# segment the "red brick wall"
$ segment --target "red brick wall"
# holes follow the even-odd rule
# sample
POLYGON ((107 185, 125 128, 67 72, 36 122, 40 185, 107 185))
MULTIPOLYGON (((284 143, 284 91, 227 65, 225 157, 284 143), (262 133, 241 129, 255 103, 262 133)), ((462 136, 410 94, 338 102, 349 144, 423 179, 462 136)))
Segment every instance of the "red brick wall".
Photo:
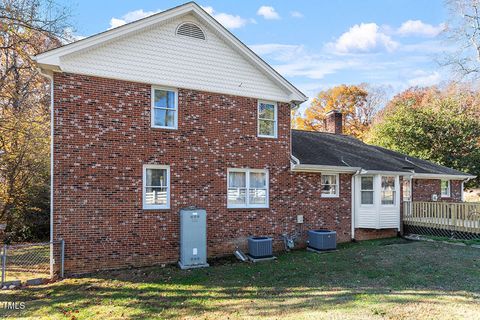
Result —
POLYGON ((355 240, 366 240, 377 239, 393 237, 397 236, 399 230, 395 229, 381 229, 377 230, 375 229, 371 229, 357 228, 359 229, 355 229, 355 240))
POLYGON ((461 198, 462 180, 451 180, 450 184, 451 192, 451 197, 446 198, 444 197, 440 197, 441 193, 441 180, 437 179, 413 179, 412 184, 412 188, 413 192, 412 196, 414 201, 432 201, 431 194, 437 194, 439 201, 460 202, 461 198))
POLYGON ((179 229, 178 212, 180 208, 192 205, 206 208, 208 217, 208 256, 231 254, 237 246, 244 247, 248 235, 266 235, 274 237, 277 250, 283 245, 279 235, 301 230, 296 221, 296 214, 304 214, 304 229, 327 227, 337 230, 341 241, 350 241, 350 176, 342 174, 341 197, 336 199, 320 199, 320 174, 293 174, 290 170, 290 105, 283 103, 278 104, 278 139, 257 138, 257 99, 179 89, 179 110, 178 131, 150 128, 150 85, 71 74, 55 74, 54 79, 54 214, 54 238, 64 238, 66 252, 65 269, 67 273, 78 273, 101 269, 147 265, 177 261, 179 249, 179 229), (226 209, 226 174, 229 167, 265 168, 269 170, 270 190, 270 209, 226 209), (142 210, 142 168, 144 164, 170 164, 171 184, 171 210, 142 210))

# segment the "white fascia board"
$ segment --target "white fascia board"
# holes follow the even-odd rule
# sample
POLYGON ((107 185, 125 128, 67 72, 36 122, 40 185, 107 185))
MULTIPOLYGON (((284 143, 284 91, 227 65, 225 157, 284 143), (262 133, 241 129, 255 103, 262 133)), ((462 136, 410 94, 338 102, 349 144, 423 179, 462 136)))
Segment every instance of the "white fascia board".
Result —
POLYGON ((439 179, 454 180, 458 180, 473 179, 477 177, 473 175, 464 174, 466 175, 459 175, 439 174, 431 174, 419 173, 415 173, 413 176, 414 179, 439 179))
POLYGON ((317 165, 297 164, 291 163, 291 171, 296 172, 317 172, 322 173, 320 172, 339 173, 355 173, 362 169, 359 167, 353 167, 337 166, 317 165))
POLYGON ((224 27, 200 7, 196 4, 191 2, 172 9, 153 15, 119 27, 111 30, 108 30, 65 46, 42 53, 33 57, 37 63, 54 67, 58 67, 57 71, 61 71, 61 57, 66 55, 93 47, 126 35, 179 16, 190 13, 194 13, 203 20, 207 22, 215 31, 233 45, 241 54, 248 59, 264 73, 288 92, 290 101, 301 103, 309 99, 304 94, 289 82, 224 27))

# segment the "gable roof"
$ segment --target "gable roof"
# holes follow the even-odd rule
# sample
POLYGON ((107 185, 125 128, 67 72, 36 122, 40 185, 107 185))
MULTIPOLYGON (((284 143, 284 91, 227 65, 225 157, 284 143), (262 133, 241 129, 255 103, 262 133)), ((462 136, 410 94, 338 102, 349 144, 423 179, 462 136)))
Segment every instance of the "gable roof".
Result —
POLYGON ((196 18, 210 27, 228 44, 234 48, 237 53, 241 55, 285 92, 288 92, 289 100, 298 103, 306 101, 307 97, 244 44, 198 5, 194 2, 190 2, 176 7, 124 25, 110 30, 105 31, 89 37, 37 55, 34 58, 42 69, 54 71, 62 71, 61 64, 62 57, 80 53, 87 50, 101 46, 129 35, 136 34, 149 29, 158 25, 189 14, 193 14, 196 18))
POLYGON ((360 170, 369 171, 396 172, 400 174, 413 175, 414 177, 435 178, 441 178, 440 177, 461 179, 474 178, 474 176, 443 166, 424 160, 409 156, 377 146, 366 144, 355 138, 345 135, 322 132, 315 132, 296 130, 292 130, 292 153, 293 159, 297 166, 314 169, 316 167, 326 171, 355 172, 360 170))

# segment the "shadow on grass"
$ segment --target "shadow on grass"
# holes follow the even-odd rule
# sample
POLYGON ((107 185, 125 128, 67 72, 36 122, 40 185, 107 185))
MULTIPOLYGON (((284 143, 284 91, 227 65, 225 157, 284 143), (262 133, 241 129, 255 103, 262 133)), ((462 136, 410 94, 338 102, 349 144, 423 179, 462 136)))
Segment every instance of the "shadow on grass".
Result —
MULTIPOLYGON (((187 315, 192 316, 213 312, 227 315, 245 311, 252 317, 272 317, 308 309, 323 311, 339 308, 346 311, 355 309, 359 304, 380 302, 398 304, 417 303, 440 304, 443 297, 466 298, 465 305, 480 303, 480 251, 469 248, 452 248, 452 246, 400 240, 389 240, 343 245, 340 251, 321 255, 299 251, 281 255, 276 262, 253 264, 232 263, 228 261, 210 268, 186 271, 171 267, 162 268, 158 267, 102 272, 83 277, 65 280, 55 284, 18 291, 0 293, 0 301, 26 301, 27 308, 20 314, 25 317, 35 317, 44 312, 67 314, 78 311, 87 317, 92 308, 104 305, 120 309, 133 319, 144 319, 159 315, 163 318, 174 318, 187 315)), ((5 315, 17 316, 18 312, 12 312, 5 315)))

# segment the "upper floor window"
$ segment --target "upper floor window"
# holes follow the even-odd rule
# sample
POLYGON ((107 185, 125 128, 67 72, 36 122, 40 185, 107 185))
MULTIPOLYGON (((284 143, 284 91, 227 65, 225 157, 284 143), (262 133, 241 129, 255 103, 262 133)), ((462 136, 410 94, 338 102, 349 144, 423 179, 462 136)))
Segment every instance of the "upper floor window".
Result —
POLYGON ((258 104, 258 136, 260 137, 277 138, 277 105, 275 102, 271 102, 259 101, 258 104))
POLYGON ((441 180, 441 197, 450 197, 450 180, 441 180))
POLYGON ((395 203, 396 188, 395 183, 395 177, 393 176, 382 176, 381 179, 381 204, 384 205, 394 205, 395 203))
POLYGON ((151 111, 152 117, 152 127, 159 128, 173 129, 177 129, 178 117, 178 95, 176 90, 172 89, 157 88, 153 87, 152 90, 152 107, 151 111))
POLYGON ((339 175, 337 174, 322 174, 321 177, 321 196, 324 197, 338 197, 339 195, 339 175))
POLYGON ((170 171, 169 166, 161 165, 144 165, 143 170, 143 209, 169 209, 170 205, 170 171))
POLYGON ((227 186, 227 208, 268 208, 268 170, 252 169, 228 169, 227 186))

